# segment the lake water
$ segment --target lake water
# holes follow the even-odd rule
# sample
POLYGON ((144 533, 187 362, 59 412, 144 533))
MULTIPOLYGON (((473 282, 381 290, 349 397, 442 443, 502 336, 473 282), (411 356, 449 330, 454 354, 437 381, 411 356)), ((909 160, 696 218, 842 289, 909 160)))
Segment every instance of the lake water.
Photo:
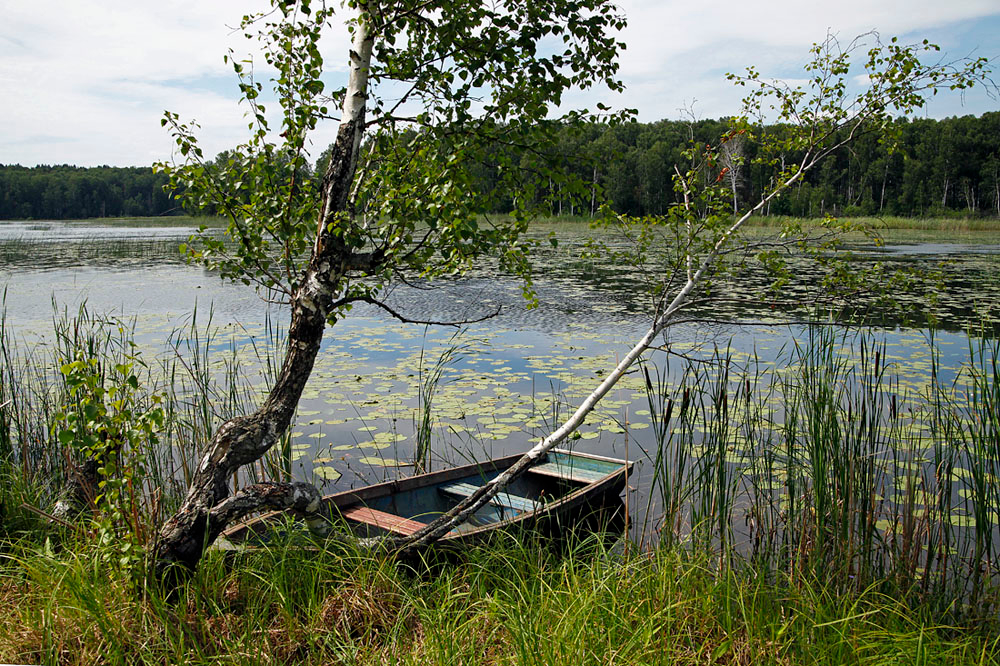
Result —
MULTIPOLYGON (((431 468, 525 450, 596 386, 602 376, 645 330, 648 320, 637 276, 627 267, 578 258, 587 229, 556 227, 559 249, 546 248, 537 259, 538 308, 526 309, 517 280, 484 270, 459 280, 440 280, 433 289, 397 288, 387 299, 412 318, 473 319, 501 307, 498 317, 460 329, 400 324, 376 308, 360 307, 328 332, 291 434, 293 473, 329 492, 412 471, 415 426, 419 418, 421 381, 440 359, 444 361, 431 406, 434 440, 431 468)), ((212 317, 218 363, 232 354, 260 391, 265 383, 256 369, 269 351, 268 323, 282 325, 287 313, 260 300, 251 288, 227 283, 200 267, 185 264, 175 249, 193 230, 185 227, 132 228, 58 222, 0 222, 0 288, 4 289, 8 324, 28 344, 52 344, 53 307, 73 311, 85 302, 91 312, 114 314, 135 321, 136 338, 148 358, 174 353, 163 346, 171 332, 212 317)), ((883 248, 857 246, 860 255, 940 270, 942 287, 935 288, 933 302, 920 295, 908 299, 914 313, 933 313, 939 325, 935 338, 945 382, 967 357, 970 340, 963 330, 984 320, 994 325, 1000 287, 1000 236, 991 234, 945 237, 921 233, 895 237, 883 248)), ((650 362, 668 377, 678 378, 685 364, 720 352, 757 373, 777 372, 787 361, 795 342, 804 339, 806 327, 800 321, 815 316, 807 308, 774 310, 769 303, 726 300, 743 292, 747 282, 735 282, 718 290, 724 299, 692 312, 695 320, 670 329, 663 342, 681 356, 653 355, 650 362)), ((643 375, 633 372, 603 402, 571 445, 583 451, 638 460, 636 504, 643 504, 651 472, 648 405, 643 375)), ((930 354, 927 329, 907 326, 896 314, 872 312, 883 327, 864 331, 885 344, 903 395, 919 396, 929 384, 930 354)), ((785 293, 802 295, 815 275, 803 269, 785 293)), ((864 270, 871 260, 861 258, 857 270, 864 270)))

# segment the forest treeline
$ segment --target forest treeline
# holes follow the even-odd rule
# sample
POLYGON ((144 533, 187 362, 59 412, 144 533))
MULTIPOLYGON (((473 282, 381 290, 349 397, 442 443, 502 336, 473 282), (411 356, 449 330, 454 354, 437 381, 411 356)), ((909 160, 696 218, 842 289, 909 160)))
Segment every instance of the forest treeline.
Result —
MULTIPOLYGON (((766 211, 770 214, 812 217, 826 214, 855 215, 941 216, 945 215, 1000 216, 1000 112, 988 112, 979 117, 901 120, 897 124, 899 142, 892 153, 872 136, 861 136, 766 211)), ((665 120, 652 123, 631 123, 615 126, 596 125, 563 129, 555 152, 575 173, 581 186, 575 193, 539 192, 539 197, 551 195, 551 215, 592 215, 604 195, 617 212, 633 215, 662 214, 676 201, 672 177, 675 164, 684 165, 683 152, 692 142, 714 143, 728 130, 726 120, 676 121, 665 120)), ((0 219, 62 219, 212 213, 217 211, 184 211, 163 188, 167 178, 147 168, 41 166, 32 168, 0 165, 0 219)), ((796 155, 779 156, 776 165, 755 165, 756 143, 741 138, 726 145, 728 169, 725 178, 737 207, 756 200, 776 175, 782 156, 790 162, 796 155)), ((485 163, 477 169, 478 187, 489 189, 495 177, 494 166, 485 163)), ((781 133, 782 127, 769 127, 764 131, 781 133)), ((307 175, 316 179, 319 168, 307 175)))
POLYGON ((53 220, 116 217, 158 216, 184 213, 172 196, 163 190, 168 179, 162 174, 155 174, 150 167, 115 167, 105 166, 88 168, 65 165, 27 168, 18 165, 0 166, 0 219, 49 219, 53 220))
MULTIPOLYGON (((972 216, 1000 216, 1000 112, 938 120, 929 119, 899 120, 896 125, 898 140, 894 151, 878 141, 876 133, 863 134, 812 172, 800 184, 770 205, 766 214, 813 217, 825 215, 972 216)), ((583 181, 589 183, 593 196, 601 189, 616 212, 634 215, 663 214, 681 196, 673 190, 674 165, 685 165, 682 153, 692 142, 717 145, 729 126, 725 120, 705 120, 692 123, 666 120, 648 124, 635 123, 609 127, 588 127, 563 134, 560 149, 583 181)), ((740 136, 722 147, 722 166, 729 167, 723 178, 738 207, 757 202, 780 170, 782 158, 790 165, 799 155, 776 156, 776 165, 756 164, 757 144, 740 136)), ((591 196, 589 201, 555 201, 552 214, 590 214, 599 197, 591 196)), ((782 133, 781 126, 771 126, 763 131, 782 133)))

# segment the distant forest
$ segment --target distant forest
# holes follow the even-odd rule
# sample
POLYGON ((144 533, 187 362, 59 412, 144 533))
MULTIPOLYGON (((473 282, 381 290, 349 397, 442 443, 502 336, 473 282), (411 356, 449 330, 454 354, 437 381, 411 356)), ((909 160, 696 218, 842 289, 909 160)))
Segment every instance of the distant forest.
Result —
MULTIPOLYGON (((863 136, 809 175, 806 181, 770 206, 768 214, 810 217, 823 215, 1000 216, 1000 112, 990 112, 978 117, 902 120, 897 123, 900 142, 892 154, 872 136, 863 136)), ((664 213, 676 199, 672 184, 673 165, 684 163, 681 153, 692 140, 712 144, 727 130, 725 120, 663 121, 648 124, 634 123, 611 127, 597 125, 564 130, 556 152, 587 186, 574 197, 553 195, 550 214, 590 216, 602 192, 616 212, 635 215, 664 213)), ((163 188, 167 178, 146 168, 42 166, 32 168, 0 165, 0 219, 69 219, 131 216, 158 216, 215 211, 184 211, 163 188)), ((754 201, 773 178, 775 169, 754 165, 755 145, 747 140, 729 147, 744 158, 745 166, 727 171, 727 181, 737 206, 754 201)), ((479 188, 490 189, 494 171, 487 163, 478 169, 479 188)), ((782 127, 769 127, 766 131, 781 132, 782 127)))
POLYGON ((90 168, 63 165, 28 168, 17 165, 0 166, 0 219, 48 219, 52 220, 112 217, 158 216, 184 213, 172 196, 163 190, 167 178, 161 174, 154 174, 151 168, 106 166, 90 168))

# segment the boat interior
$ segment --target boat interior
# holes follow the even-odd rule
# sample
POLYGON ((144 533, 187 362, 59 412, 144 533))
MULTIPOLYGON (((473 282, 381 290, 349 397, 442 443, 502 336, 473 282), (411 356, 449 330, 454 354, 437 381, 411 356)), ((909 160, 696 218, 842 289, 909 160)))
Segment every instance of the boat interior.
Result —
MULTIPOLYGON (((362 537, 390 534, 408 535, 418 530, 451 508, 458 502, 474 493, 478 488, 515 461, 517 457, 460 468, 455 472, 465 472, 459 476, 445 473, 437 480, 428 479, 428 483, 410 487, 404 482, 395 482, 367 488, 368 492, 352 498, 350 492, 338 498, 333 515, 339 514, 352 532, 362 537)), ((490 502, 472 515, 469 520, 445 536, 456 536, 479 528, 524 516, 564 498, 577 490, 598 482, 622 468, 622 462, 558 451, 552 452, 513 482, 490 502)))

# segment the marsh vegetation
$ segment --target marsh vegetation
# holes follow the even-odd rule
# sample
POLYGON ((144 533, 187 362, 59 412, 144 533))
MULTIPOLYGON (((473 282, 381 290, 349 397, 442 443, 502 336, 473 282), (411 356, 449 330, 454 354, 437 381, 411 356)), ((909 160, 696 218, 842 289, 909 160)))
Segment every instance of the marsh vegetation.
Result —
MULTIPOLYGON (((246 657, 350 654, 362 662, 390 653, 403 660, 445 661, 473 649, 484 662, 520 659, 541 624, 556 626, 548 651, 568 658, 583 635, 552 615, 562 605, 601 623, 592 639, 640 627, 624 645, 631 661, 662 653, 664 662, 769 654, 780 662, 818 641, 847 662, 902 649, 960 663, 997 660, 997 648, 984 638, 996 628, 1000 452, 995 323, 997 237, 992 233, 890 235, 884 247, 856 246, 859 271, 873 255, 940 269, 932 300, 918 297, 864 327, 830 319, 831 313, 733 301, 670 328, 659 352, 621 382, 570 443, 580 450, 628 457, 639 462, 627 499, 631 517, 627 548, 590 542, 552 553, 524 535, 469 556, 461 565, 419 564, 407 575, 358 552, 307 556, 280 548, 229 568, 214 558, 189 586, 187 619, 177 626, 153 588, 133 600, 126 574, 106 588, 103 571, 130 571, 128 542, 141 553, 186 486, 200 447, 223 421, 255 404, 274 375, 285 314, 175 258, 174 240, 151 241, 146 229, 101 238, 88 233, 39 244, 20 236, 4 242, 7 301, 2 326, 2 406, 4 594, 13 600, 0 643, 3 658, 67 659, 70 651, 85 655, 113 635, 149 632, 159 638, 105 658, 124 662, 243 653, 263 625, 269 638, 246 657), (111 386, 116 366, 130 366, 134 416, 160 405, 165 414, 155 442, 140 437, 133 443, 142 471, 128 478, 113 519, 71 528, 46 520, 22 505, 50 510, 68 478, 67 447, 57 434, 70 394, 64 365, 81 353, 100 362, 95 371, 111 386), (514 569, 536 596, 512 603, 514 569), (421 577, 427 565, 450 572, 435 583, 421 577), (266 582, 253 572, 278 568, 288 574, 266 582), (657 630, 682 634, 688 639, 667 642, 657 630), (119 544, 90 540, 102 530, 119 544)), ((235 488, 258 480, 305 479, 327 492, 431 468, 523 450, 553 426, 607 369, 644 322, 628 267, 579 257, 584 239, 577 224, 554 227, 561 242, 536 256, 539 309, 524 309, 517 281, 485 273, 393 291, 391 302, 411 313, 468 315, 503 306, 499 316, 459 331, 402 325, 364 307, 327 339, 290 431, 268 456, 233 480, 235 488)))

